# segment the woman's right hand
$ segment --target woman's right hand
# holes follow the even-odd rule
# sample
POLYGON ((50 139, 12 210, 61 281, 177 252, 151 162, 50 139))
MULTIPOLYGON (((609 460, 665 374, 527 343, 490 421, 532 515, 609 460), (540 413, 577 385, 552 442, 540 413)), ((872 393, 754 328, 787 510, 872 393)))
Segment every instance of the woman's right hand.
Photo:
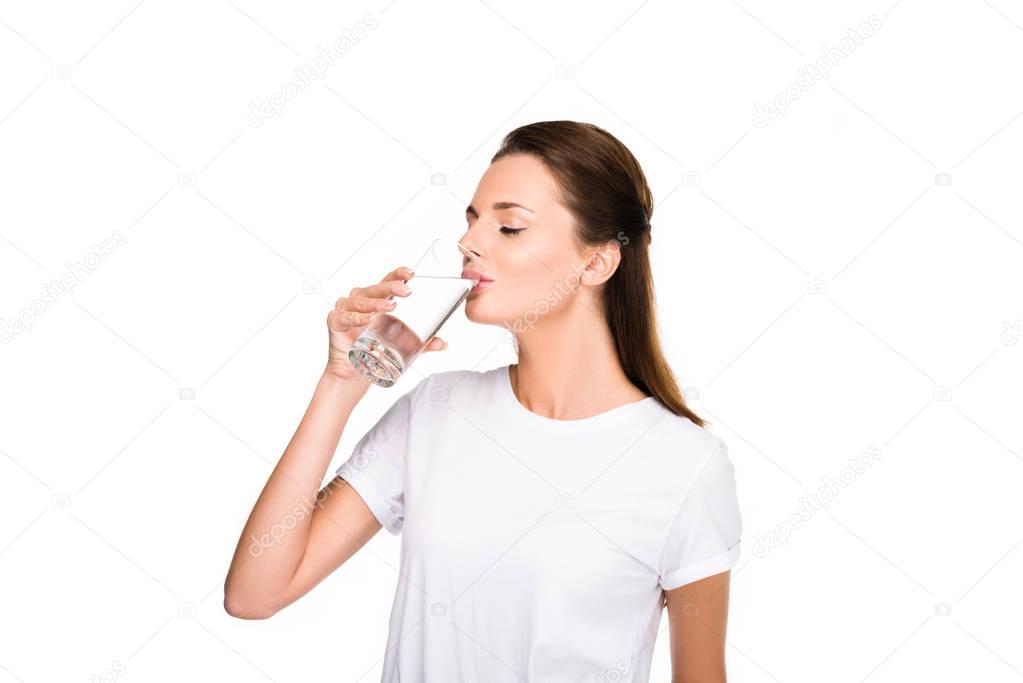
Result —
MULTIPOLYGON (((366 382, 347 358, 352 345, 377 312, 388 312, 394 309, 396 304, 390 297, 395 296, 408 296, 410 291, 404 281, 412 280, 414 273, 409 267, 400 267, 388 273, 379 283, 370 286, 353 288, 348 296, 339 298, 327 317, 329 340, 327 371, 342 379, 354 379, 366 382)), ((433 337, 423 351, 441 350, 448 345, 438 337, 433 337)))

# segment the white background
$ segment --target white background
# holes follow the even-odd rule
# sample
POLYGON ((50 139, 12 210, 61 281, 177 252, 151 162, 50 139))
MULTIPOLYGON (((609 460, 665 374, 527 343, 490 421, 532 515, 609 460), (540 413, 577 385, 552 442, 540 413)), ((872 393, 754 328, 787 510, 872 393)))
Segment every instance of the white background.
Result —
MULTIPOLYGON (((655 195, 653 250, 660 322, 667 352, 695 408, 731 446, 745 522, 743 556, 733 575, 727 663, 732 681, 1016 681, 1023 678, 1019 578, 1023 572, 1021 373, 1023 366, 1023 209, 1021 203, 1023 8, 1010 1, 781 3, 448 3, 443 11, 408 0, 381 3, 129 2, 0 5, 0 546, 0 681, 379 680, 400 540, 383 532, 311 593, 268 621, 241 621, 224 614, 222 581, 245 517, 303 414, 326 357, 325 314, 336 298, 414 259, 432 235, 460 236, 464 209, 503 134, 526 122, 566 118, 597 123, 619 137, 641 161, 655 195), (250 125, 250 112, 368 15, 376 27, 259 126, 250 125), (769 103, 873 14, 880 27, 834 63, 829 77, 797 90, 783 114, 754 125, 755 105, 769 103), (800 507, 870 448, 877 460, 834 490, 827 507, 799 517, 800 507)), ((424 356, 395 389, 371 389, 342 438, 332 470, 398 395, 432 371, 500 366, 514 359, 498 328, 470 325, 460 312, 444 327, 450 350, 424 356)), ((666 630, 656 644, 654 681, 670 679, 666 630)))

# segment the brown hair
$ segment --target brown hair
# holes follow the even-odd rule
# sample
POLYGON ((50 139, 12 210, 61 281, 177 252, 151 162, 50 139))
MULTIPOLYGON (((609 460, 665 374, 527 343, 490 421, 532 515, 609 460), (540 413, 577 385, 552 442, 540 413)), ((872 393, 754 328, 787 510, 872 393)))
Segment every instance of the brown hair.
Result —
POLYGON ((652 195, 641 167, 627 147, 605 130, 592 124, 565 120, 530 123, 507 133, 491 163, 509 154, 531 154, 543 161, 559 183, 562 203, 576 218, 576 237, 583 245, 599 245, 615 240, 620 244, 622 257, 617 270, 605 284, 602 303, 619 358, 628 380, 676 414, 687 418, 702 428, 707 423, 687 406, 674 375, 661 350, 655 312, 655 296, 648 252, 651 236, 652 195))

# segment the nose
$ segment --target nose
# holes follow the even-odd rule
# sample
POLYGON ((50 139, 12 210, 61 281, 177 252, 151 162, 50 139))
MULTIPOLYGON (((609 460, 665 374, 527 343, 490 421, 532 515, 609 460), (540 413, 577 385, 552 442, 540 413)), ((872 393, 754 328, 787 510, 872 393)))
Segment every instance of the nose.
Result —
POLYGON ((463 257, 471 261, 482 257, 481 253, 468 242, 468 231, 458 242, 458 245, 463 257))

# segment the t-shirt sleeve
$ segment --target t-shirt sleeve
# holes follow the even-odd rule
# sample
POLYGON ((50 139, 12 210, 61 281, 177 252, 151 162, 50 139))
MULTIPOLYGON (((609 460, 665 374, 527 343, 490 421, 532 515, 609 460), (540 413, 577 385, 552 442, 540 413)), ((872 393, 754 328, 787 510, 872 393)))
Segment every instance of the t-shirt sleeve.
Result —
POLYGON ((660 560, 660 584, 665 591, 732 569, 739 559, 742 521, 738 503, 734 467, 729 457, 727 445, 719 438, 717 445, 704 463, 700 472, 686 495, 671 526, 660 560))
POLYGON ((425 384, 425 380, 398 398, 358 442, 347 460, 336 470, 336 474, 345 479, 360 496, 376 518, 389 533, 396 536, 401 532, 404 516, 405 467, 416 395, 425 384))

